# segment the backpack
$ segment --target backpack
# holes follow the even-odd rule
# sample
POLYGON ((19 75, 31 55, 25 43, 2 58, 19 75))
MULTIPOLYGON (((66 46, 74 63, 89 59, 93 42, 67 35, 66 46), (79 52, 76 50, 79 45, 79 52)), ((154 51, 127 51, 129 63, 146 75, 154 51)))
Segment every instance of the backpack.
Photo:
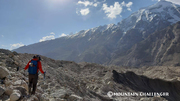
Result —
POLYGON ((29 62, 29 66, 28 70, 29 74, 37 74, 38 66, 38 60, 31 60, 30 64, 29 62))

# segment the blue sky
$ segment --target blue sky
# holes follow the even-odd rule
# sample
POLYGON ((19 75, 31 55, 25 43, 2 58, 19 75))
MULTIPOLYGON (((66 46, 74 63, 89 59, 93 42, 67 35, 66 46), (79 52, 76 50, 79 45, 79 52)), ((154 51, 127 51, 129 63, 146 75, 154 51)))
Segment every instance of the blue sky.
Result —
MULTIPOLYGON (((159 0, 0 0, 0 48, 9 49, 11 50, 21 46, 35 43, 57 38, 68 35, 73 33, 74 34, 80 31, 80 30, 84 30, 88 29, 102 25, 114 23, 115 25, 123 19, 127 17, 132 13, 143 7, 146 7, 150 5, 155 4, 159 0)), ((179 0, 169 0, 175 3, 179 3, 179 0)))

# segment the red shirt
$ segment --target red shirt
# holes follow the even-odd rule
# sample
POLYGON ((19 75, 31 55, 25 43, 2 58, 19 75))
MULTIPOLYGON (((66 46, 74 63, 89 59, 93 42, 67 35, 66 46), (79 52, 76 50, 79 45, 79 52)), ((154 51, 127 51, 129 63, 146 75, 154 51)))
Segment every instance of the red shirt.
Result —
MULTIPOLYGON (((42 66, 40 61, 38 61, 38 65, 37 68, 38 66, 37 73, 38 73, 40 69, 40 71, 43 75, 44 73, 43 69, 42 71, 42 66)), ((29 68, 29 63, 31 62, 30 60, 24 69, 25 69, 25 70, 29 68)), ((39 59, 33 58, 35 59, 31 59, 37 61, 39 59)))

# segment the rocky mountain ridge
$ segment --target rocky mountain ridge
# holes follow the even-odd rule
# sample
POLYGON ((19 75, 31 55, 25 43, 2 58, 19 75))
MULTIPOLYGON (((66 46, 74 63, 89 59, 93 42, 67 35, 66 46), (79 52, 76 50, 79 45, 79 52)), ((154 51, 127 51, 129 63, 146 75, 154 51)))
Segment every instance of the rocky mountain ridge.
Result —
MULTIPOLYGON (((121 57, 117 57, 117 62, 115 61, 113 61, 117 63, 111 63, 114 64, 122 64, 119 62, 121 62, 129 66, 135 66, 146 65, 150 66, 155 65, 153 66, 160 65, 166 65, 164 66, 171 65, 178 66, 179 64, 179 55, 180 57, 179 50, 180 44, 179 40, 180 32, 180 22, 179 22, 175 24, 166 28, 161 31, 158 31, 152 34, 146 39, 135 45, 125 54, 121 55, 121 57)), ((114 60, 116 60, 115 58, 114 60)))

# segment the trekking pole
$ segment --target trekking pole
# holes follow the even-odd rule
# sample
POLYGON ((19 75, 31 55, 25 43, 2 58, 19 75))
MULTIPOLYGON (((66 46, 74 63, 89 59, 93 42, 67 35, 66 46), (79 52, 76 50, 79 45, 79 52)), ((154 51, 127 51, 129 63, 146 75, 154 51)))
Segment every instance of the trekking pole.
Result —
POLYGON ((45 76, 46 72, 44 72, 44 82, 45 80, 45 76))

